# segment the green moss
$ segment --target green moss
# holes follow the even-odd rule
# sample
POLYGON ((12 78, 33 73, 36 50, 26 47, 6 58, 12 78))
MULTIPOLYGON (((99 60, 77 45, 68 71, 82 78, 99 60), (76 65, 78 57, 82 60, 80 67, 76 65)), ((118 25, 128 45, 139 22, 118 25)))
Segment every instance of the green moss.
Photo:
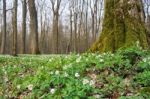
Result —
POLYGON ((146 87, 140 90, 141 95, 142 94, 148 95, 149 97, 150 93, 150 87, 146 87))
POLYGON ((121 0, 105 0, 105 11, 103 25, 103 29, 98 41, 91 47, 90 51, 95 52, 95 51, 104 52, 109 52, 107 51, 113 52, 116 50, 121 49, 119 48, 124 48, 133 46, 138 40, 141 46, 141 47, 145 49, 148 48, 148 43, 146 34, 146 30, 144 24, 144 22, 142 22, 140 16, 140 14, 138 18, 137 18, 134 16, 130 15, 129 10, 133 9, 133 7, 138 7, 138 12, 142 10, 139 10, 139 8, 141 8, 138 2, 133 5, 129 4, 127 0, 124 1, 123 4, 119 1, 121 0))

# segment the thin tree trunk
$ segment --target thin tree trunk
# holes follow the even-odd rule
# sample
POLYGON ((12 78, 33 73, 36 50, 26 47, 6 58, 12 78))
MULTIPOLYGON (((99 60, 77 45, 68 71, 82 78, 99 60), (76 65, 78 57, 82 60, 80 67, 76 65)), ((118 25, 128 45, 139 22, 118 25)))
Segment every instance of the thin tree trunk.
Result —
POLYGON ((147 18, 147 25, 148 33, 148 37, 149 47, 150 45, 150 15, 148 15, 147 18))
POLYGON ((59 43, 58 41, 59 39, 59 35, 58 37, 59 33, 58 24, 58 18, 59 20, 58 15, 55 15, 53 21, 53 53, 58 54, 59 50, 58 51, 59 47, 59 43))
POLYGON ((59 46, 60 48, 59 44, 60 46, 59 37, 60 39, 59 34, 59 13, 61 2, 61 0, 57 0, 55 3, 55 0, 50 0, 52 5, 53 15, 53 34, 52 47, 53 51, 52 49, 53 53, 58 54, 59 52, 59 46), (56 6, 55 8, 55 4, 56 2, 56 6))
POLYGON ((1 54, 4 54, 6 49, 6 27, 7 29, 6 24, 6 0, 3 0, 3 28, 2 39, 1 50, 1 54))
POLYGON ((97 18, 98 14, 97 16, 98 11, 97 13, 98 9, 97 8, 98 0, 95 0, 94 9, 94 13, 95 19, 94 17, 95 21, 95 25, 94 23, 95 27, 94 34, 94 42, 96 40, 97 32, 98 32, 97 29, 97 25, 98 21, 97 18))
POLYGON ((87 40, 89 40, 88 27, 88 2, 87 0, 87 4, 86 7, 87 5, 86 14, 86 30, 85 28, 86 34, 86 48, 90 47, 89 46, 89 41, 87 40))
POLYGON ((72 51, 73 41, 73 33, 72 29, 73 31, 72 26, 72 10, 70 10, 70 42, 69 47, 70 45, 69 50, 72 51))
POLYGON ((77 22, 78 16, 76 12, 74 15, 74 36, 75 34, 74 39, 74 51, 78 51, 78 44, 77 41, 78 43, 77 38, 77 22))
POLYGON ((21 37, 22 42, 21 53, 24 54, 26 53, 26 21, 27 11, 27 7, 26 0, 23 0, 22 5, 23 3, 22 10, 22 21, 23 19, 22 24, 22 37, 21 35, 22 39, 21 37))
POLYGON ((17 56, 17 12, 18 0, 14 0, 13 8, 14 6, 13 11, 13 17, 12 15, 13 19, 12 17, 13 21, 12 19, 13 24, 12 22, 13 28, 13 50, 12 54, 13 56, 17 56))

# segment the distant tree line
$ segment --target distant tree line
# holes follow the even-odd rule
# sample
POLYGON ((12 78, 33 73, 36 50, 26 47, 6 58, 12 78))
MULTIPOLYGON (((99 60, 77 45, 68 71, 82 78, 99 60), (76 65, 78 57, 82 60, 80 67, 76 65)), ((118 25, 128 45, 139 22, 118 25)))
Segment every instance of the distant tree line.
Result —
MULTIPOLYGON (((102 29, 104 6, 104 0, 9 0, 11 1, 5 0, 0 0, 0 54, 10 54, 14 55, 21 54, 47 54, 51 53, 56 54, 63 54, 73 52, 79 53, 84 52, 96 41, 99 36, 102 29), (19 13, 21 8, 21 18, 19 13)), ((145 11, 145 21, 147 28, 149 32, 149 38, 150 36, 150 4, 149 0, 142 0, 145 11)))

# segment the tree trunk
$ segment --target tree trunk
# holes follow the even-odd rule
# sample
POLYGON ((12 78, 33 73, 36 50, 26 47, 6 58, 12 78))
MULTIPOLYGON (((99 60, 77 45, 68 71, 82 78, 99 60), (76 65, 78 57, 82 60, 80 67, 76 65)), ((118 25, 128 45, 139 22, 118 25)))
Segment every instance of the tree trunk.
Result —
POLYGON ((53 0, 50 0, 52 5, 53 17, 53 32, 52 36, 53 34, 52 45, 52 49, 53 53, 58 54, 59 52, 59 46, 60 48, 59 44, 60 46, 59 37, 60 39, 59 34, 60 36, 59 31, 59 19, 60 15, 59 11, 60 11, 61 0, 55 0, 57 1, 53 0))
POLYGON ((1 50, 1 54, 4 54, 6 49, 6 27, 7 29, 6 24, 6 0, 3 0, 3 30, 2 37, 1 50))
POLYGON ((13 8, 14 6, 13 11, 13 13, 12 20, 13 18, 12 22, 14 23, 12 23, 13 27, 13 50, 12 54, 13 56, 17 56, 17 5, 18 7, 17 3, 18 5, 18 0, 14 0, 13 8))
POLYGON ((143 18, 142 3, 141 4, 140 0, 105 0, 105 11, 103 25, 103 29, 98 41, 92 46, 90 50, 93 52, 97 51, 101 52, 105 52, 109 51, 113 52, 120 48, 124 48, 132 46, 138 41, 141 44, 139 45, 145 49, 148 48, 147 35, 147 33, 144 24, 143 18))
POLYGON ((59 15, 58 14, 54 16, 53 23, 53 52, 54 54, 58 54, 59 50, 59 26, 58 28, 59 22, 59 15))
POLYGON ((31 45, 31 53, 34 54, 39 54, 40 52, 39 53, 38 39, 38 26, 37 13, 35 5, 35 0, 29 0, 28 3, 30 18, 30 31, 31 45))
POLYGON ((147 25, 148 33, 148 37, 149 47, 150 45, 150 15, 148 15, 147 18, 147 25))
POLYGON ((85 20, 85 26, 86 24, 85 29, 85 35, 86 35, 85 40, 86 44, 85 42, 86 48, 87 50, 89 47, 89 39, 88 26, 88 9, 89 11, 88 7, 89 5, 87 1, 86 5, 86 9, 85 20))
POLYGON ((72 51, 73 41, 73 35, 72 22, 73 24, 72 17, 73 17, 72 14, 72 10, 70 8, 70 42, 69 46, 70 46, 68 51, 72 52, 70 51, 72 51))
POLYGON ((78 45, 77 34, 78 36, 77 31, 77 25, 78 15, 75 11, 74 16, 74 52, 77 52, 78 50, 78 45))
POLYGON ((21 38, 22 42, 21 53, 24 54, 25 54, 25 51, 26 47, 25 49, 26 43, 26 21, 27 11, 26 0, 23 0, 22 3, 23 4, 22 9, 22 21, 23 19, 22 26, 22 40, 21 38))

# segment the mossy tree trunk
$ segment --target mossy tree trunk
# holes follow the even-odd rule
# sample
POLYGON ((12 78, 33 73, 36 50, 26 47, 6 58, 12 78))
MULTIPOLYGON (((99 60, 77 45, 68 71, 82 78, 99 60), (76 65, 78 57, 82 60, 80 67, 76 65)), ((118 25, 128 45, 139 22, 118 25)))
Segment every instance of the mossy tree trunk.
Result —
POLYGON ((90 50, 93 52, 97 51, 102 52, 106 52, 108 51, 113 52, 120 48, 124 48, 129 47, 136 43, 138 41, 143 48, 148 48, 147 35, 147 34, 144 23, 144 19, 143 8, 141 0, 104 0, 105 8, 103 25, 103 29, 101 34, 97 42, 92 46, 90 50))

